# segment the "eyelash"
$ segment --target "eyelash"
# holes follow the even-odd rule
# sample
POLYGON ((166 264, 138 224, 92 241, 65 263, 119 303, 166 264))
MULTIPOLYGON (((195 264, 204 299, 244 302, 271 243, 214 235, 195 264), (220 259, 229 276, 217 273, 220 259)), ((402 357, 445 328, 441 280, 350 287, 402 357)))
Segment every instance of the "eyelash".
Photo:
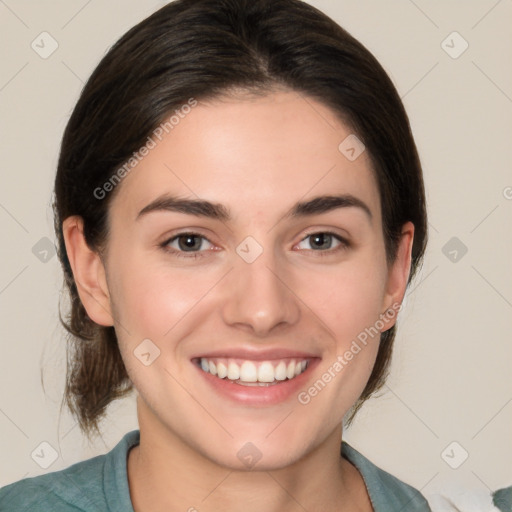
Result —
MULTIPOLYGON (((209 252, 208 250, 198 251, 181 251, 169 248, 169 244, 183 236, 193 236, 201 238, 207 241, 211 244, 212 242, 207 238, 199 233, 191 232, 182 232, 172 237, 161 244, 161 248, 166 252, 179 258, 194 259, 200 258, 206 256, 205 252, 209 252)), ((328 256, 351 247, 351 244, 345 239, 333 232, 327 231, 314 231, 305 235, 300 241, 300 243, 312 236, 321 234, 331 236, 341 244, 334 249, 318 250, 309 249, 309 251, 316 253, 316 257, 321 257, 328 256)))

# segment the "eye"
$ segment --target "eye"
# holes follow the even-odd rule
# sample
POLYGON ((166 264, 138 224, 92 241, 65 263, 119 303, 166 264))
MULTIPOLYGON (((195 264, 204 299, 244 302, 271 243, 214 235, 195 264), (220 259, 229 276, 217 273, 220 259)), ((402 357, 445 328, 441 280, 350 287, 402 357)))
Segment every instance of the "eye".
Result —
POLYGON ((182 233, 173 237, 162 244, 162 247, 167 251, 176 254, 177 256, 190 257, 195 257, 202 256, 200 252, 212 249, 213 245, 208 239, 203 236, 196 233, 182 233), (188 256, 182 253, 193 253, 188 256))
POLYGON ((349 246, 348 242, 337 235, 329 232, 315 232, 307 235, 297 246, 300 249, 302 249, 325 252, 331 250, 343 249, 349 246), (304 247, 303 243, 309 245, 309 247, 304 247))

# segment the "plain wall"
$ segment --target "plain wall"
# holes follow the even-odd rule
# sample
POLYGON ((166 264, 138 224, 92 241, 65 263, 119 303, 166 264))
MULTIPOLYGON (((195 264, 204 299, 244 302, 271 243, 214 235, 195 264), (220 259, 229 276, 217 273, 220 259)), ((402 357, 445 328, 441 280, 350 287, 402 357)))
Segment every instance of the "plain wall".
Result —
MULTIPOLYGON (((512 2, 504 1, 310 0, 368 47, 388 71, 405 103, 423 163, 430 219, 429 244, 424 267, 409 291, 400 318, 391 374, 380 397, 369 400, 344 438, 379 466, 418 488, 428 496, 460 485, 472 489, 495 489, 512 484, 512 271, 512 141, 512 2)), ((134 397, 112 405, 104 429, 104 438, 89 446, 66 410, 60 411, 65 371, 65 338, 57 317, 62 277, 57 257, 52 252, 53 235, 51 193, 62 132, 83 84, 106 51, 126 30, 158 8, 164 2, 133 0, 115 2, 54 0, 45 2, 13 0, 0 3, 2 62, 0 70, 1 148, 0 224, 2 233, 0 279, 1 342, 0 451, 0 485, 60 468, 111 449, 127 431, 137 428, 134 397), (30 45, 45 30, 59 43, 55 52, 44 60, 30 45), (49 443, 59 456, 48 469, 43 469, 30 457, 43 441, 49 443)))

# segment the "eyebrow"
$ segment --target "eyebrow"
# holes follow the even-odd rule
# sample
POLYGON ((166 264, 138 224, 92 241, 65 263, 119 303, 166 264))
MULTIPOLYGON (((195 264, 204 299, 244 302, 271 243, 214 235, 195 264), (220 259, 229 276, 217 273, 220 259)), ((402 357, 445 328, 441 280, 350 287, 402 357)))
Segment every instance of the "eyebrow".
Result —
MULTIPOLYGON (((137 220, 151 212, 168 211, 209 218, 226 222, 232 219, 229 209, 220 203, 216 203, 205 200, 191 199, 187 199, 166 195, 156 199, 143 208, 137 215, 136 220, 137 220)), ((329 195, 319 196, 307 201, 297 203, 289 210, 284 214, 283 218, 298 218, 325 213, 341 208, 358 208, 364 212, 370 220, 373 218, 370 208, 360 199, 350 194, 345 194, 341 195, 329 195)))

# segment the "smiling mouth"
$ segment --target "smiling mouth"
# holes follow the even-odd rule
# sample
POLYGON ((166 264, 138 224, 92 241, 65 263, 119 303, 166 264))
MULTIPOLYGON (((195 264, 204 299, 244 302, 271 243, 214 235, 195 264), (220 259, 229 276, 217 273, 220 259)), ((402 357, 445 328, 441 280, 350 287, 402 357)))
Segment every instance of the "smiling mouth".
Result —
POLYGON ((292 380, 296 377, 304 372, 309 367, 310 359, 306 358, 285 358, 276 360, 256 361, 226 358, 208 358, 203 357, 194 359, 195 364, 199 366, 203 371, 223 380, 229 381, 235 384, 247 386, 267 386, 276 385, 288 380, 292 380))

